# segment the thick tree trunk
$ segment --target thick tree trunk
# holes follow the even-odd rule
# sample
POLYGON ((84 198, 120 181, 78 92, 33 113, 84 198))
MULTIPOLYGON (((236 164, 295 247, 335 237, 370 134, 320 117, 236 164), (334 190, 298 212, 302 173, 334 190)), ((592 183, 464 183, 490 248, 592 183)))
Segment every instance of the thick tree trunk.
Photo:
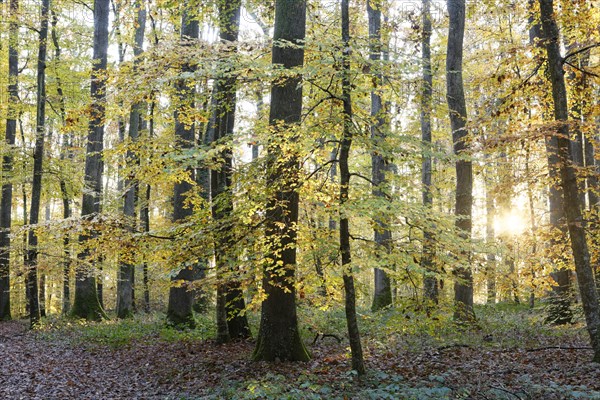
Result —
POLYGON ((341 4, 342 26, 341 25, 343 51, 342 56, 342 86, 343 108, 343 133, 340 146, 339 162, 340 172, 340 220, 339 225, 340 247, 345 295, 345 310, 351 353, 351 359, 352 369, 362 376, 366 373, 356 312, 356 299, 351 252, 349 221, 345 208, 345 204, 349 199, 349 192, 351 175, 349 169, 349 159, 353 136, 353 116, 351 92, 352 88, 350 77, 351 72, 350 57, 351 53, 350 42, 349 0, 342 0, 341 4))
MULTIPOLYGON (((467 243, 470 239, 472 228, 473 179, 472 164, 469 158, 468 132, 466 128, 467 114, 462 73, 463 51, 463 44, 465 25, 465 0, 447 0, 450 20, 446 63, 447 85, 447 97, 455 155, 460 158, 456 162, 456 199, 455 204, 456 226, 467 243)), ((464 265, 457 267, 454 272, 456 278, 454 289, 456 310, 454 316, 457 321, 472 321, 475 317, 473 309, 473 278, 470 264, 471 258, 470 250, 466 249, 460 256, 464 265)))
MULTIPOLYGON (((134 283, 135 265, 130 261, 125 261, 121 260, 117 285, 117 305, 116 310, 118 318, 127 318, 133 316, 134 310, 134 283)), ((136 228, 136 210, 139 188, 139 182, 134 178, 128 178, 125 182, 126 191, 124 197, 123 212, 129 224, 129 229, 133 232, 136 228)), ((134 74, 141 60, 140 58, 143 52, 143 48, 146 19, 146 14, 145 3, 138 0, 135 6, 137 8, 135 36, 133 49, 134 57, 133 66, 134 74)), ((133 144, 138 141, 141 124, 142 112, 145 105, 141 102, 137 102, 132 105, 130 113, 129 132, 129 138, 133 144)), ((127 150, 126 162, 133 168, 140 163, 134 150, 127 150)))
POLYGON ((8 111, 6 123, 5 142, 8 147, 2 161, 2 170, 3 176, 2 193, 0 203, 0 320, 11 320, 10 299, 10 251, 11 243, 10 232, 12 225, 12 208, 13 188, 12 181, 13 163, 12 148, 15 143, 17 125, 18 83, 18 44, 19 36, 18 17, 19 5, 18 0, 10 0, 10 9, 11 19, 9 25, 8 72, 9 77, 8 92, 8 111))
MULTIPOLYGON (((172 278, 173 283, 179 282, 179 284, 170 286, 167 316, 167 324, 182 328, 195 326, 195 321, 193 313, 193 293, 188 286, 195 278, 194 269, 187 266, 180 266, 180 270, 176 276, 172 278)), ((195 126, 189 126, 181 118, 186 116, 181 111, 188 107, 193 108, 195 90, 189 87, 185 80, 180 80, 177 84, 177 93, 180 109, 175 110, 175 135, 177 139, 179 148, 184 149, 194 148, 195 143, 195 126)), ((173 222, 181 222, 193 214, 193 209, 186 204, 186 198, 192 188, 192 184, 186 180, 174 184, 173 209, 173 222)), ((194 19, 192 10, 187 9, 194 3, 186 2, 182 17, 181 40, 198 39, 199 31, 198 21, 194 19)), ((183 65, 183 72, 192 72, 194 68, 190 65, 183 65)), ((193 175, 193 168, 187 168, 186 172, 193 175)))
POLYGON ((581 298, 588 330, 594 352, 594 362, 600 362, 600 305, 598 299, 598 294, 590 261, 590 256, 586 241, 585 226, 580 207, 578 185, 572 157, 570 150, 567 94, 564 76, 563 61, 560 52, 558 27, 554 17, 553 0, 539 0, 542 26, 548 61, 548 66, 552 88, 552 96, 554 103, 554 115, 557 122, 557 131, 550 135, 556 137, 560 159, 560 178, 565 200, 564 207, 570 238, 571 247, 575 263, 581 298))
MULTIPOLYGON (((93 62, 91 81, 91 97, 92 101, 86 151, 85 172, 85 189, 82 200, 81 213, 82 218, 89 219, 99 214, 101 210, 102 181, 104 165, 102 158, 104 143, 104 126, 106 95, 106 84, 104 76, 107 65, 109 5, 109 0, 94 0, 94 29, 93 62)), ((91 320, 99 320, 106 316, 102 308, 98 293, 98 289, 95 275, 85 267, 85 263, 79 262, 76 271, 75 297, 72 312, 74 316, 91 320)), ((86 241, 97 234, 92 232, 89 236, 81 235, 78 240, 84 246, 84 250, 78 255, 81 260, 86 260, 90 254, 89 249, 85 249, 86 241)))
MULTIPOLYGON (((34 158, 31 203, 29 222, 32 226, 38 224, 41 205, 42 181, 45 133, 45 111, 46 99, 45 76, 48 32, 49 24, 49 14, 50 0, 43 0, 41 4, 41 25, 39 33, 39 41, 37 67, 36 137, 34 151, 34 158)), ((27 273, 28 297, 30 316, 30 324, 32 328, 36 325, 40 317, 37 274, 38 270, 38 237, 35 229, 31 228, 28 235, 27 265, 27 273)))
MULTIPOLYGON (((557 185, 560 178, 558 149, 557 138, 554 134, 545 138, 545 142, 549 175, 548 199, 550 226, 554 229, 553 238, 548 242, 548 247, 559 247, 567 237, 568 233, 565 221, 562 189, 557 185)), ((573 313, 571 307, 573 299, 571 285, 570 271, 564 268, 559 268, 550 273, 556 284, 552 287, 553 291, 548 309, 548 321, 558 325, 571 323, 573 319, 573 313)), ((528 0, 529 14, 529 23, 531 27, 529 31, 530 44, 535 45, 538 40, 542 40, 542 27, 537 18, 537 14, 534 10, 536 0, 528 0)), ((559 260, 558 264, 566 264, 567 260, 559 260)))
MULTIPOLYGON (((431 0, 422 0, 422 23, 423 28, 422 39, 422 68, 421 129, 423 150, 422 161, 422 196, 424 208, 432 209, 433 205, 432 180, 432 158, 431 154, 432 144, 432 111, 433 77, 431 67, 431 43, 432 29, 431 0)), ((438 270, 435 266, 435 255, 433 227, 428 225, 424 227, 423 240, 423 246, 421 262, 421 266, 424 272, 424 291, 425 297, 430 303, 437 304, 439 300, 438 270)))
MULTIPOLYGON (((383 130, 385 126, 387 117, 383 105, 381 95, 383 80, 380 62, 382 49, 381 38, 381 15, 380 4, 374 7, 371 0, 367 4, 369 27, 369 42, 371 67, 374 71, 373 84, 371 91, 371 128, 371 138, 374 143, 375 151, 371 154, 372 168, 373 196, 385 199, 384 189, 387 183, 386 174, 388 167, 388 163, 381 150, 385 137, 383 130)), ((374 294, 372 308, 375 312, 392 304, 391 281, 384 269, 374 268, 374 294)), ((374 240, 376 248, 376 254, 380 252, 389 253, 391 244, 391 232, 386 221, 387 217, 377 216, 375 222, 377 227, 374 231, 374 240)))
MULTIPOLYGON (((263 287, 266 297, 262 303, 261 320, 257 342, 253 356, 254 360, 276 361, 274 360, 307 361, 310 357, 300 337, 297 318, 295 276, 297 231, 299 198, 298 191, 299 156, 294 152, 283 148, 279 142, 288 143, 293 142, 295 138, 289 136, 294 125, 300 123, 302 107, 302 76, 295 75, 273 83, 271 90, 270 123, 275 137, 268 145, 267 188, 274 191, 267 205, 265 234, 269 245, 269 262, 265 262, 263 273, 263 287)), ((276 0, 276 10, 272 64, 282 66, 287 69, 302 66, 304 61, 304 49, 280 45, 279 40, 285 40, 302 45, 305 37, 306 11, 306 2, 302 0, 276 0)))

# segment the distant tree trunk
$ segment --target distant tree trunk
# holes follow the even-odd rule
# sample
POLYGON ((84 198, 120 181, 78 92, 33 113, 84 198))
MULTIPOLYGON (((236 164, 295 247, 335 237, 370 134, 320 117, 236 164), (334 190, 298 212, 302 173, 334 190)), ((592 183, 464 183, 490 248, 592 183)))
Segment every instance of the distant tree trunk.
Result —
POLYGON ((353 273, 352 269, 349 221, 344 207, 349 198, 349 191, 351 175, 349 169, 349 159, 353 136, 353 114, 351 94, 352 89, 350 77, 351 71, 350 57, 351 53, 350 42, 349 0, 342 0, 341 4, 342 26, 341 24, 343 50, 342 59, 343 132, 340 147, 339 161, 340 171, 340 195, 339 199, 340 207, 339 233, 340 237, 340 247, 345 295, 345 311, 351 351, 351 359, 352 369, 362 376, 366 373, 356 312, 356 297, 353 273))
MULTIPOLYGON (((431 0, 423 0, 422 23, 422 67, 421 130, 423 146, 422 165, 422 196, 424 208, 432 209, 433 205, 432 182, 432 158, 431 154, 432 144, 432 110, 433 78, 431 66, 431 43, 432 29, 431 0)), ((435 252, 433 226, 427 225, 424 230, 421 266, 424 271, 424 289, 425 297, 429 302, 437 304, 439 300, 438 272, 435 266, 435 252)))
MULTIPOLYGON (((140 221, 142 230, 146 234, 150 232, 150 205, 152 189, 150 184, 145 184, 144 196, 141 201, 140 210, 140 221)), ((149 267, 148 262, 144 260, 142 267, 143 279, 143 288, 144 310, 147 314, 151 311, 150 302, 150 292, 149 267)), ((154 115, 155 103, 152 101, 149 108, 148 125, 148 138, 154 138, 154 115)))
MULTIPOLYGON (((151 185, 145 185, 144 197, 142 200, 142 204, 140 208, 140 220, 142 229, 144 233, 149 233, 150 229, 150 220, 149 205, 151 198, 151 185)), ((143 280, 143 295, 144 303, 143 301, 144 312, 149 313, 150 311, 150 301, 149 278, 149 269, 148 262, 144 261, 142 266, 143 280)))
MULTIPOLYGON (((63 208, 63 219, 71 218, 72 214, 71 207, 71 197, 69 193, 65 176, 62 165, 66 159, 72 160, 72 154, 70 149, 72 145, 72 134, 69 133, 63 136, 60 155, 61 169, 59 179, 59 184, 63 208)), ((71 304, 70 282, 71 268, 70 236, 67 231, 63 237, 63 254, 64 258, 63 267, 63 286, 62 313, 65 315, 70 312, 71 304)), ((56 28, 58 21, 57 12, 51 11, 52 16, 51 21, 51 36, 54 48, 54 64, 60 63, 61 57, 61 48, 56 28)), ((62 82, 61 78, 56 73, 56 86, 60 117, 62 126, 66 127, 66 112, 65 99, 62 82)))
POLYGON ((32 328, 38 323, 40 316, 38 289, 38 279, 37 275, 38 269, 38 237, 34 226, 38 224, 41 204, 42 180, 44 151, 45 129, 45 112, 46 98, 45 77, 49 14, 50 0, 42 0, 41 7, 41 26, 39 32, 39 40, 37 66, 37 91, 36 114, 36 136, 34 152, 34 159, 31 204, 29 222, 33 227, 29 229, 27 257, 27 273, 28 297, 30 316, 30 324, 32 328))
MULTIPOLYGON (((494 243, 496 238, 494 224, 495 214, 495 199, 493 193, 493 185, 494 179, 493 177, 495 166, 486 161, 485 189, 486 199, 486 242, 489 246, 494 243)), ((496 254, 491 250, 487 255, 486 260, 486 270, 487 296, 486 296, 488 304, 495 304, 496 300, 496 254)))
POLYGON ((560 161, 560 170, 561 184, 565 198, 564 207, 569 232, 571 247, 575 263, 580 293, 588 330, 594 352, 593 362, 600 362, 600 305, 598 299, 598 294, 590 261, 590 256, 587 245, 585 230, 585 223, 581 213, 577 180, 570 151, 567 96, 563 66, 563 59, 560 53, 559 39, 560 35, 558 27, 554 17, 553 0, 539 0, 542 26, 547 55, 554 107, 555 120, 559 123, 557 130, 552 136, 556 137, 560 161))
MULTIPOLYGON (((382 99, 380 94, 383 83, 383 79, 380 62, 382 49, 381 38, 381 15, 380 4, 373 7, 372 0, 368 0, 367 6, 369 25, 369 41, 371 67, 374 71, 373 75, 373 86, 371 90, 371 138, 374 143, 375 151, 371 154, 372 166, 373 196, 381 198, 385 198, 384 188, 387 183, 386 174, 388 167, 388 163, 381 150, 385 135, 383 129, 386 123, 386 111, 383 106, 382 99)), ((382 268, 374 268, 374 295, 372 307, 375 312, 392 304, 391 282, 387 273, 382 268)), ((385 215, 376 217, 376 228, 374 232, 374 239, 377 253, 383 250, 389 254, 391 242, 391 234, 385 215)))
MULTIPOLYGON (((550 183, 548 194, 549 213, 550 225, 553 229, 554 238, 550 240, 548 244, 549 248, 561 246, 568 234, 565 222, 563 193, 561 188, 556 185, 560 178, 560 160, 558 154, 558 145, 556 135, 550 135, 545 138, 550 183)), ((571 306, 573 300, 571 279, 569 270, 565 268, 558 268, 550 274, 556 283, 552 288, 553 292, 548 309, 548 321, 558 325, 571 323, 573 319, 573 314, 571 306)), ((529 33, 531 44, 535 44, 537 39, 542 40, 542 27, 537 21, 537 16, 533 9, 536 0, 529 0, 529 23, 531 27, 529 33)), ((568 260, 562 260, 565 264, 568 260)), ((560 260, 557 264, 563 264, 560 260)))
MULTIPOLYGON (((456 200, 455 204, 456 226, 466 242, 471 238, 472 224, 473 183, 472 164, 470 160, 466 159, 469 155, 468 132, 466 128, 467 114, 462 73, 463 53, 463 44, 465 24, 465 0, 447 0, 449 16, 449 30, 446 65, 447 83, 447 97, 455 155, 460 158, 456 162, 456 200)), ((454 289, 456 309, 454 315, 455 320, 466 322, 474 320, 475 316, 473 309, 473 280, 471 268, 469 264, 471 257, 470 250, 465 250, 461 256, 465 265, 455 268, 454 273, 456 278, 454 289)))
MULTIPOLYGON (((286 137, 294 125, 300 123, 302 108, 302 76, 295 75, 277 81, 272 84, 269 122, 273 130, 273 140, 268 144, 267 157, 267 187, 275 189, 267 205, 265 232, 270 247, 268 260, 263 269, 263 287, 266 297, 262 303, 261 320, 257 342, 253 356, 253 360, 276 361, 274 360, 307 361, 310 357, 300 337, 297 318, 295 280, 297 231, 299 196, 298 191, 299 155, 283 150, 278 141, 293 142, 294 138, 286 137)), ((302 0, 275 0, 276 10, 272 57, 272 64, 282 66, 287 69, 302 66, 304 61, 304 51, 302 47, 298 48, 280 45, 280 41, 285 40, 302 45, 305 37, 306 11, 306 2, 302 0)))
POLYGON ((12 225, 12 210, 13 186, 12 182, 13 162, 12 152, 15 142, 17 125, 18 83, 18 56, 19 38, 18 15, 19 7, 18 0, 11 0, 9 5, 11 17, 9 25, 8 70, 8 108, 5 137, 5 142, 8 148, 2 160, 2 170, 3 174, 2 193, 0 204, 0 321, 11 320, 10 299, 10 253, 11 243, 10 232, 12 225))
MULTIPOLYGON (((506 298, 512 297, 515 303, 519 305, 520 301, 518 296, 517 285, 518 276, 516 276, 515 247, 514 245, 515 239, 509 227, 506 227, 498 233, 497 237, 504 246, 505 249, 502 255, 502 260, 508 273, 505 276, 503 287, 507 288, 506 294, 506 298)), ((511 214, 512 207, 513 189, 515 185, 511 160, 504 149, 499 156, 501 162, 505 167, 503 172, 499 174, 499 184, 501 189, 497 195, 497 206, 500 212, 502 219, 511 214)))
MULTIPOLYGON (((104 164, 102 158, 104 143, 104 126, 106 95, 106 82, 103 76, 107 67, 109 4, 109 0, 94 0, 94 30, 93 61, 91 80, 91 97, 92 101, 86 151, 85 168, 85 189, 83 195, 81 210, 82 219, 90 219, 99 214, 101 210, 103 171, 104 164)), ((76 278, 75 295, 72 313, 75 316, 89 320, 100 320, 106 316, 102 308, 95 275, 85 267, 84 263, 79 263, 76 270, 76 278)), ((88 235, 80 235, 79 241, 84 247, 78 258, 85 260, 90 256, 90 250, 85 248, 87 241, 97 235, 94 231, 88 235)))
MULTIPOLYGON (((116 310, 118 318, 127 318, 133 316, 134 310, 134 282, 135 266, 130 260, 126 261, 120 260, 119 278, 117 284, 117 305, 116 310)), ((123 212, 129 224, 129 229, 133 232, 136 228, 136 209, 139 191, 139 183, 137 179, 133 178, 127 178, 125 182, 126 191, 124 197, 123 212)), ((144 36, 146 21, 146 14, 145 3, 139 0, 134 4, 137 9, 135 28, 135 35, 133 51, 134 56, 133 65, 134 74, 140 62, 143 51, 144 36)), ((132 105, 130 112, 129 131, 129 137, 132 143, 137 143, 141 126, 142 112, 145 105, 141 102, 137 102, 132 105)), ((140 163, 134 150, 128 150, 126 160, 130 167, 134 167, 140 163)))
MULTIPOLYGON (((525 174, 527 178, 527 193, 529 209, 531 244, 532 242, 531 254, 537 254, 537 230, 535 210, 535 203, 534 194, 532 186, 531 169, 531 147, 529 142, 525 146, 525 174)), ((531 290, 529 298, 529 307, 533 310, 535 303, 535 294, 537 286, 536 281, 536 271, 533 263, 530 263, 531 283, 531 290)))
MULTIPOLYGON (((172 280, 181 284, 170 286, 167 316, 167 324, 183 328, 187 327, 192 328, 196 325, 193 313, 193 293, 188 285, 195 279, 195 270, 187 266, 180 266, 180 271, 172 280)), ((177 83, 177 95, 180 108, 176 109, 174 117, 175 121, 175 134, 178 148, 185 149, 193 148, 195 144, 195 126, 189 126, 182 118, 186 114, 183 110, 187 107, 193 108, 195 90, 189 87, 188 82, 181 78, 177 83)), ((186 199, 193 186, 190 182, 184 180, 174 184, 173 209, 173 222, 181 222, 193 214, 193 209, 186 204, 186 199)), ((182 41, 199 38, 199 25, 190 8, 194 3, 185 1, 180 36, 182 41)), ((190 65, 183 65, 183 72, 192 72, 194 68, 190 65)), ((193 168, 187 168, 186 172, 193 175, 193 168)))
MULTIPOLYGON (((233 232, 234 227, 232 219, 233 205, 233 151, 232 146, 235 118, 237 77, 232 75, 226 70, 226 77, 216 80, 215 89, 212 95, 215 97, 214 142, 227 145, 220 157, 225 162, 219 167, 211 170, 211 181, 212 215, 217 224, 215 246, 215 256, 216 268, 219 279, 217 290, 218 299, 217 304, 220 309, 217 313, 219 319, 217 340, 223 342, 233 339, 244 339, 250 337, 250 329, 244 312, 246 308, 241 285, 236 276, 238 272, 235 267, 231 267, 235 252, 230 251, 235 247, 233 232), (224 316, 226 320, 224 327, 222 320, 224 316)), ((224 45, 234 46, 238 39, 241 4, 241 0, 227 1, 222 0, 218 2, 220 39, 224 45)), ((235 53, 235 47, 228 50, 235 53)))

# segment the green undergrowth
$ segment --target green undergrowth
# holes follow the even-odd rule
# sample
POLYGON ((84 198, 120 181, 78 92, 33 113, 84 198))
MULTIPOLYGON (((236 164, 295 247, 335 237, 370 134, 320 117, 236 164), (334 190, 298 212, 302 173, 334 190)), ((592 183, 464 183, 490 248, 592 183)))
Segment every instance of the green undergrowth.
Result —
POLYGON ((255 379, 244 381, 224 381, 220 386, 201 396, 179 396, 179 400, 216 399, 248 400, 255 399, 271 400, 279 399, 300 400, 323 399, 371 399, 392 400, 397 399, 412 400, 472 399, 476 398, 502 400, 525 399, 600 399, 600 392, 592 390, 584 386, 562 386, 551 383, 544 385, 527 382, 526 378, 521 380, 521 387, 518 392, 512 392, 501 387, 491 387, 474 389, 458 388, 451 388, 444 375, 430 375, 427 379, 420 382, 408 381, 400 375, 390 374, 382 371, 370 370, 365 378, 358 379, 352 371, 341 374, 336 382, 326 382, 318 375, 304 374, 295 379, 279 374, 270 373, 255 379))
POLYGON ((78 345, 106 345, 112 347, 124 346, 134 341, 154 341, 158 338, 166 342, 191 341, 197 341, 209 339, 214 337, 215 325, 210 315, 196 315, 197 327, 194 329, 178 330, 167 326, 165 314, 160 313, 140 314, 128 319, 112 319, 96 322, 59 317, 44 318, 36 329, 36 333, 40 338, 48 340, 68 341, 78 345))
MULTIPOLYGON (((536 347, 540 345, 540 337, 546 341, 559 343, 563 339, 581 334, 581 329, 577 329, 578 324, 559 327, 546 324, 543 306, 530 309, 525 305, 517 305, 509 303, 501 303, 489 306, 479 305, 475 307, 476 319, 474 324, 462 325, 454 322, 452 308, 441 304, 436 310, 426 313, 423 308, 408 302, 373 313, 367 308, 358 309, 358 320, 362 337, 376 347, 387 348, 393 343, 409 351, 420 352, 429 348, 458 345, 500 349, 536 347)), ((318 332, 347 338, 347 332, 344 309, 340 307, 323 309, 307 307, 299 307, 300 328, 306 341, 311 342, 318 332)))

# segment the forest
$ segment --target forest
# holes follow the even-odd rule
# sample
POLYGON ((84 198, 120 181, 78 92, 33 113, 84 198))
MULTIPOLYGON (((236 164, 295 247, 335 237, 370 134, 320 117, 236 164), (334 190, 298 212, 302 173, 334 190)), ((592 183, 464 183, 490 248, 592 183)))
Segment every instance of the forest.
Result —
POLYGON ((0 0, 0 156, 0 371, 0 398, 39 399, 600 399, 600 158, 595 149, 600 147, 600 2, 596 0, 0 0))

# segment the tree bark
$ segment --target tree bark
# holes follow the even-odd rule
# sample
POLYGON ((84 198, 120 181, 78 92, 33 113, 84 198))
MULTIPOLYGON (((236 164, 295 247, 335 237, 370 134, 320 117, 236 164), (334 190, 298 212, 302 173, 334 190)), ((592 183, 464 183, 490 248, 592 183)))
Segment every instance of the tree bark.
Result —
MULTIPOLYGON (((135 265, 129 260, 120 260, 119 277, 117 284, 117 305, 116 310, 118 318, 125 318, 132 317, 134 312, 134 283, 135 265)), ((134 177, 128 177, 125 181, 125 185, 126 191, 124 196, 123 211, 131 232, 136 229, 136 210, 139 191, 139 181, 134 177)), ((143 47, 146 19, 146 14, 145 3, 139 0, 135 4, 137 10, 133 51, 134 58, 133 63, 133 72, 135 73, 140 62, 143 51, 143 47)), ((144 106, 143 102, 135 102, 132 106, 130 111, 129 132, 129 138, 132 143, 136 143, 139 137, 141 125, 142 113, 144 106)), ((139 164, 139 160, 134 150, 127 150, 126 162, 133 168, 139 164)))
MULTIPOLYGON (((383 154, 382 145, 385 140, 384 128, 386 123, 386 111, 383 106, 381 95, 383 80, 380 63, 382 50, 381 35, 381 15, 380 4, 374 6, 370 0, 367 4, 369 27, 369 34, 370 60, 373 73, 373 86, 371 90, 371 120, 370 125, 371 137, 375 150, 371 156, 373 191, 374 197, 385 198, 384 189, 387 183, 386 174, 388 167, 388 163, 383 154)), ((384 269, 374 267, 374 294, 372 308, 375 312, 392 304, 391 281, 384 269)), ((380 251, 390 253, 391 237, 391 232, 386 221, 385 211, 383 216, 377 216, 375 221, 374 238, 377 255, 380 251)))
MULTIPOLYGON (((567 227, 565 222, 563 193, 557 182, 560 178, 560 160, 558 154, 558 145, 556 135, 550 135, 545 137, 545 142, 549 174, 548 202, 550 225, 554 231, 552 239, 548 243, 549 247, 559 247, 567 237, 567 227)), ((550 274, 556 283, 552 288, 553 292, 549 302, 547 321, 560 325, 571 323, 573 319, 573 313, 571 306, 573 300, 571 279, 569 270, 559 267, 550 274)), ((535 0, 529 0, 528 4, 529 10, 529 23, 531 27, 529 33, 531 45, 540 45, 536 40, 543 40, 542 27, 537 21, 537 14, 533 11, 535 0)), ((558 264, 566 263, 566 260, 561 260, 558 264)))
MULTIPOLYGON (((494 223, 495 214, 495 199, 493 193, 494 174, 495 164, 490 165, 489 159, 486 163, 485 186, 486 212, 486 242, 489 246, 494 243, 496 238, 494 223)), ((485 271, 486 275, 486 287, 487 291, 486 300, 488 304, 496 304, 496 257, 495 253, 490 251, 487 255, 486 260, 486 267, 485 271)))
POLYGON ((34 226, 38 224, 41 205, 42 179, 43 167, 45 132, 45 111, 46 99, 45 76, 49 19, 50 0, 42 0, 41 7, 41 24, 39 32, 39 40, 37 66, 37 91, 36 114, 36 135, 34 151, 34 158, 31 203, 29 222, 31 226, 28 234, 27 267, 27 275, 28 295, 31 329, 37 324, 40 318, 38 290, 38 279, 37 275, 38 269, 38 237, 34 226))
POLYGON ((350 57, 351 53, 349 11, 349 0, 342 0, 341 4, 342 26, 341 24, 343 50, 342 57, 342 86, 343 108, 343 133, 340 148, 339 160, 340 174, 340 220, 339 225, 340 247, 345 295, 345 311, 351 351, 351 359, 352 369, 362 376, 366 373, 356 312, 356 298, 351 255, 349 220, 344 207, 349 199, 349 192, 351 175, 349 169, 349 159, 353 136, 353 116, 351 92, 352 90, 350 76, 351 72, 350 57))
MULTIPOLYGON (((179 283, 170 287, 167 316, 167 324, 181 328, 193 328, 196 324, 193 313, 193 293, 188 286, 195 278, 194 266, 183 265, 176 276, 172 278, 173 283, 179 283)), ((187 107, 193 108, 195 90, 189 87, 185 80, 181 79, 177 83, 177 94, 180 108, 175 110, 175 133, 178 148, 189 149, 195 147, 195 126, 186 126, 182 118, 182 110, 187 107)), ((192 183, 183 180, 174 184, 173 209, 173 222, 180 222, 193 215, 193 209, 186 204, 186 198, 192 187, 192 183)), ((182 41, 199 38, 199 23, 194 17, 191 8, 193 2, 186 1, 182 16, 181 37, 182 41)), ((194 67, 188 64, 183 66, 183 72, 192 72, 194 67)), ((193 168, 187 167, 186 172, 193 176, 193 168)))
MULTIPOLYGON (((267 188, 273 190, 267 205, 265 233, 269 247, 268 256, 263 269, 263 287, 266 297, 262 302, 261 319, 257 343, 253 355, 253 360, 276 361, 274 360, 307 361, 310 357, 300 337, 297 318, 295 277, 297 232, 299 198, 298 189, 299 157, 296 151, 283 148, 287 143, 294 143, 294 137, 290 137, 295 125, 300 123, 302 107, 302 76, 293 75, 272 84, 269 122, 273 130, 273 139, 268 143, 267 156, 267 188)), ((302 47, 297 48, 281 45, 280 41, 285 40, 303 46, 306 26, 306 2, 302 0, 276 0, 276 8, 272 63, 287 69, 304 66, 304 51, 302 47)))
MULTIPOLYGON (((217 338, 218 342, 225 342, 231 339, 245 339, 251 336, 250 330, 245 312, 246 307, 240 282, 237 277, 235 254, 235 248, 233 212, 233 137, 235 122, 237 76, 231 74, 230 69, 226 68, 223 77, 217 80, 213 94, 215 103, 214 134, 213 142, 226 145, 219 158, 224 161, 219 167, 211 169, 211 180, 212 214, 217 227, 215 234, 215 263, 219 280, 217 288, 218 304, 217 316, 219 320, 217 338)), ((240 19, 241 1, 237 0, 226 2, 222 0, 218 2, 220 39, 223 45, 232 47, 226 52, 236 52, 235 43, 238 39, 240 19)))
MULTIPOLYGON (((422 194, 423 204, 426 209, 433 209, 432 176, 432 111, 433 77, 431 67, 431 43, 432 29, 431 0, 423 0, 422 23, 422 68, 421 129, 423 150, 422 161, 422 194)), ((433 226, 428 225, 424 227, 421 266, 424 272, 424 289, 425 297, 430 303, 437 304, 439 300, 438 270, 435 266, 435 252, 433 226)))
MULTIPOLYGON (((63 209, 63 219, 68 219, 72 217, 71 202, 71 196, 68 189, 63 163, 67 160, 72 160, 72 153, 70 149, 72 146, 72 134, 68 133, 63 136, 61 146, 60 159, 61 163, 59 180, 59 184, 63 209)), ((70 285, 71 267, 70 234, 66 231, 63 236, 63 287, 62 310, 63 315, 67 315, 71 309, 71 298, 70 285)), ((54 48, 54 65, 60 63, 61 57, 61 48, 56 28, 58 21, 58 17, 56 11, 51 11, 52 16, 51 21, 51 36, 54 48)), ((62 81, 56 72, 56 88, 59 107, 59 113, 62 126, 66 127, 66 107, 62 81)))
MULTIPOLYGON (((465 25, 465 0, 448 0, 449 26, 446 67, 447 81, 447 97, 455 155, 459 158, 456 162, 456 195, 455 204, 456 226, 466 243, 471 239, 472 224, 473 182, 472 163, 469 158, 468 132, 466 128, 467 114, 462 73, 463 51, 463 44, 465 25)), ((475 316, 473 309, 473 278, 470 264, 471 258, 471 253, 469 249, 465 249, 461 255, 463 265, 458 267, 453 271, 456 279, 454 287, 455 310, 454 318, 459 321, 465 322, 474 320, 475 316)))
MULTIPOLYGON (((100 214, 101 209, 102 181, 104 165, 102 158, 104 143, 104 125, 106 98, 106 82, 103 76, 107 67, 109 4, 109 0, 94 0, 94 18, 93 61, 90 90, 92 102, 86 150, 85 169, 85 188, 82 201, 81 212, 82 218, 89 220, 100 214)), ((106 317, 101 305, 99 297, 96 277, 92 271, 88 271, 83 261, 89 258, 90 252, 85 247, 87 241, 97 235, 94 231, 87 235, 80 235, 79 242, 84 246, 84 250, 78 256, 81 262, 77 264, 75 294, 72 315, 89 320, 99 320, 106 317)))
POLYGON ((10 232, 12 225, 12 209, 13 187, 12 181, 13 165, 12 149, 15 143, 17 125, 18 83, 18 58, 19 36, 18 17, 19 5, 18 0, 11 0, 9 4, 11 17, 9 25, 8 70, 8 111, 6 123, 5 142, 8 147, 2 161, 2 170, 3 174, 2 193, 0 204, 0 321, 11 320, 10 299, 10 251, 11 243, 10 232))
POLYGON ((564 210, 570 237, 570 242, 575 264, 580 293, 588 331, 594 352, 593 362, 600 362, 600 306, 598 300, 598 293, 590 260, 585 231, 585 222, 581 213, 577 180, 570 149, 567 94, 564 76, 563 61, 560 53, 559 38, 560 33, 554 17, 553 0, 539 0, 543 35, 547 54, 548 66, 552 88, 552 96, 554 104, 554 117, 557 122, 555 132, 551 133, 557 140, 558 149, 560 160, 560 172, 561 184, 564 195, 564 210))

